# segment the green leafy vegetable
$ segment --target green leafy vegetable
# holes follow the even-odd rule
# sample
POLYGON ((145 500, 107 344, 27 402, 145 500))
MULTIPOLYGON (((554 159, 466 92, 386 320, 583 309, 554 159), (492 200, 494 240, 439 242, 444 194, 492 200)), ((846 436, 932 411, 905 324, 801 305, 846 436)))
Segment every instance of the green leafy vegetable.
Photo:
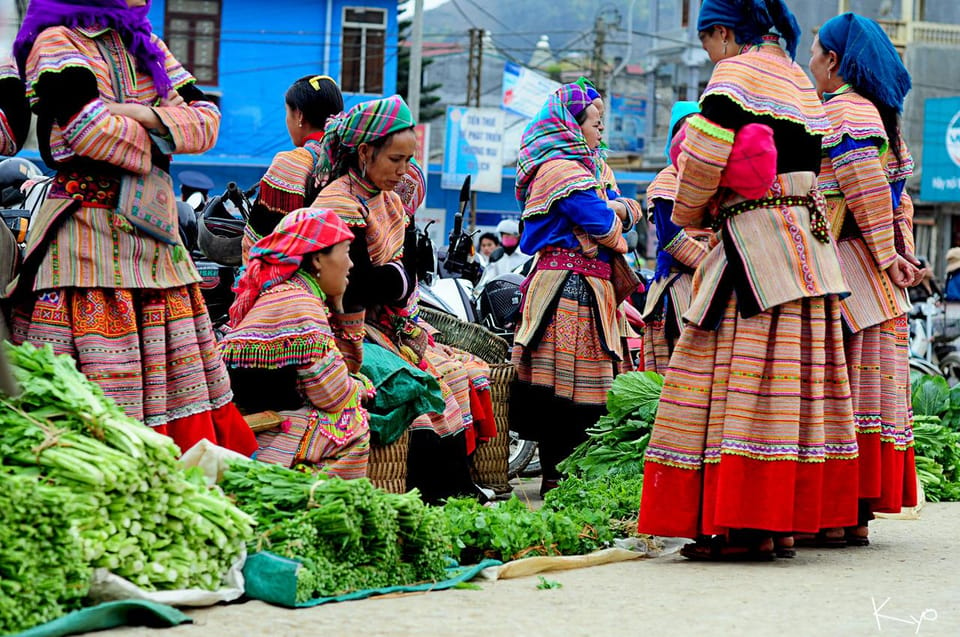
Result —
POLYGON ((546 590, 562 588, 562 584, 559 582, 547 579, 543 576, 538 576, 539 583, 537 585, 537 590, 546 590))

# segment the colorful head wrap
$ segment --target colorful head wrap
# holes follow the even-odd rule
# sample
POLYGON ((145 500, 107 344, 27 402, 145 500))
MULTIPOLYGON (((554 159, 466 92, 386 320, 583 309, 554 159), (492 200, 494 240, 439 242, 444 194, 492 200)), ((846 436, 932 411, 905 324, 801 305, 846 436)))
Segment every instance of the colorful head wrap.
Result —
POLYGON ((302 208, 284 216, 272 233, 256 242, 250 250, 248 263, 242 277, 235 288, 236 298, 230 309, 231 325, 236 326, 250 310, 261 293, 293 276, 300 267, 304 256, 353 238, 351 231, 334 211, 320 208, 302 208))
POLYGON ((416 159, 412 159, 407 172, 394 190, 400 197, 402 205, 408 217, 413 217, 416 211, 423 202, 426 194, 426 180, 423 170, 416 159))
POLYGON ((529 186, 539 167, 545 162, 560 159, 581 161, 592 174, 598 173, 596 152, 589 148, 575 117, 593 102, 585 90, 576 83, 562 86, 548 98, 545 104, 523 131, 518 159, 518 168, 516 184, 516 197, 522 209, 525 205, 529 186))
POLYGON ((798 22, 783 0, 703 0, 700 8, 697 31, 706 31, 715 26, 723 26, 733 29, 739 44, 759 44, 765 36, 774 28, 786 42, 786 48, 791 57, 795 59, 801 32, 798 22))
POLYGON ((141 71, 150 75, 160 96, 165 96, 173 88, 166 70, 165 54, 160 46, 152 40, 152 28, 148 16, 151 0, 141 7, 128 7, 126 0, 31 0, 14 44, 14 53, 22 75, 26 66, 26 61, 36 39, 43 30, 54 26, 79 27, 101 26, 114 28, 123 39, 141 71))
POLYGON ((414 127, 416 122, 410 109, 400 96, 395 95, 386 98, 359 103, 343 114, 330 118, 326 124, 324 137, 322 169, 328 171, 333 168, 344 151, 357 148, 360 144, 372 142, 395 132, 414 127))
POLYGON ((691 101, 678 101, 672 106, 670 122, 667 130, 668 138, 666 142, 665 155, 668 161, 672 160, 671 151, 674 139, 674 129, 678 122, 687 116, 700 112, 699 103, 691 101))
POLYGON ((591 101, 601 98, 601 95, 593 82, 584 76, 582 76, 574 82, 583 89, 587 94, 591 101))
POLYGON ((823 51, 834 51, 839 57, 839 75, 860 93, 898 111, 902 110, 904 100, 911 87, 911 78, 898 53, 884 30, 874 21, 853 13, 844 13, 827 21, 817 32, 823 51))

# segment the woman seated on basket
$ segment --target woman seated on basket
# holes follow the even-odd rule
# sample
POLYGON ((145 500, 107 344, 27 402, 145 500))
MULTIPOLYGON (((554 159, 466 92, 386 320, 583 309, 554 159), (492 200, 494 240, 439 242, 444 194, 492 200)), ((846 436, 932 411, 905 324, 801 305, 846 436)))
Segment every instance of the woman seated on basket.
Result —
POLYGON ((482 364, 466 355, 436 346, 429 335, 430 328, 419 319, 416 248, 413 214, 423 191, 411 169, 416 143, 413 114, 399 96, 362 103, 328 122, 323 139, 324 156, 322 170, 331 176, 312 206, 334 209, 355 234, 349 253, 354 263, 344 301, 344 308, 364 321, 366 339, 402 356, 408 363, 433 374, 440 382, 446 406, 443 412, 418 417, 411 425, 408 488, 418 487, 425 500, 434 501, 454 495, 475 493, 467 459, 477 418, 482 415, 492 423, 492 408, 482 364))
MULTIPOLYGON (((374 395, 372 386, 366 378, 351 372, 334 336, 343 330, 338 320, 351 263, 348 251, 353 234, 333 211, 322 209, 301 209, 284 217, 273 232, 253 245, 246 270, 238 285, 236 299, 230 311, 232 329, 220 344, 230 373, 238 406, 248 412, 275 410, 286 420, 282 427, 258 434, 257 459, 290 467, 306 463, 341 478, 365 477, 369 453, 368 415, 361 403, 374 395)), ((339 339, 357 347, 350 360, 358 361, 363 353, 357 340, 339 339)))

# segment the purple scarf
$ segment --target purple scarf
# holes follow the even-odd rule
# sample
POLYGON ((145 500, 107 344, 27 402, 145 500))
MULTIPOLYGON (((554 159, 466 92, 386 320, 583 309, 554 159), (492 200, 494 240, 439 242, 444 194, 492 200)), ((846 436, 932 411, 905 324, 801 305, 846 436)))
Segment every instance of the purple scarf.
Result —
POLYGON ((147 0, 144 7, 128 7, 126 0, 31 0, 14 44, 14 53, 22 75, 26 66, 27 59, 36 39, 42 31, 50 27, 63 26, 72 28, 97 26, 110 27, 117 31, 137 63, 138 68, 151 76, 160 97, 165 97, 173 86, 165 68, 165 57, 161 48, 151 40, 152 28, 147 16, 152 0, 147 0))

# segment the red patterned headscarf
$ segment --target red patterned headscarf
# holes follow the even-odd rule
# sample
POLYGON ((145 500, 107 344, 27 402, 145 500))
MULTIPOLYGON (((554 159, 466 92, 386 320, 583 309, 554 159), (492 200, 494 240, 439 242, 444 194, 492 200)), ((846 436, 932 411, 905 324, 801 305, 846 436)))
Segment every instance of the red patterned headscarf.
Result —
POLYGON ((235 288, 236 298, 230 309, 230 324, 235 327, 249 311, 261 293, 293 276, 300 267, 305 255, 352 239, 353 235, 347 226, 333 210, 318 208, 303 208, 290 213, 283 218, 272 233, 261 239, 250 249, 249 259, 245 272, 235 288))

